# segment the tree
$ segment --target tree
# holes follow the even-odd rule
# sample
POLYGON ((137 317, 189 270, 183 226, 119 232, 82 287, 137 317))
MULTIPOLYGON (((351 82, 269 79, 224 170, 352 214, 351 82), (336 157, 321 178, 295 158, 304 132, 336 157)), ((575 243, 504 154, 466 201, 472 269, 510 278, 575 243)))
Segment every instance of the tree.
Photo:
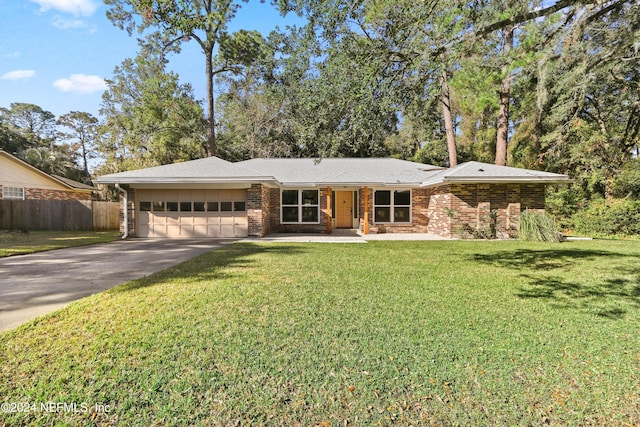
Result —
POLYGON ((52 113, 43 109, 39 106, 33 104, 23 103, 12 103, 9 108, 0 108, 0 120, 7 129, 20 135, 28 143, 30 147, 45 146, 52 147, 55 141, 55 115, 52 113))
POLYGON ((255 158, 282 157, 290 157, 297 151, 292 136, 291 120, 285 101, 278 92, 259 80, 258 71, 254 69, 247 69, 240 78, 227 81, 228 88, 218 99, 218 109, 220 113, 219 126, 219 152, 224 159, 237 161, 255 158))
POLYGON ((96 145, 98 120, 89 113, 83 112, 73 111, 58 118, 57 124, 68 129, 68 132, 61 132, 60 135, 67 140, 74 151, 79 152, 82 162, 81 166, 85 176, 85 179, 90 180, 90 175, 88 165, 89 159, 94 158, 96 145))
POLYGON ((0 147, 37 168, 47 173, 65 176, 73 179, 77 178, 77 172, 74 153, 67 145, 57 143, 56 119, 54 114, 34 104, 20 103, 12 103, 9 108, 0 108, 0 147))
POLYGON ((157 48, 157 40, 163 49, 172 48, 178 51, 180 44, 195 39, 205 55, 205 70, 207 86, 207 117, 208 121, 207 136, 208 155, 212 156, 216 155, 214 80, 215 76, 221 73, 235 70, 237 65, 251 62, 259 53, 262 39, 259 33, 251 31, 240 31, 236 33, 229 33, 227 29, 228 24, 235 16, 240 4, 232 0, 202 0, 188 1, 166 0, 104 0, 111 7, 107 12, 107 17, 121 29, 126 29, 130 35, 136 30, 141 33, 148 29, 152 30, 151 39, 157 48), (218 60, 214 56, 215 48, 218 48, 218 60))
POLYGON ((143 52, 134 59, 128 58, 114 70, 114 76, 107 80, 108 88, 103 95, 103 100, 100 112, 105 118, 99 129, 100 133, 99 149, 107 161, 102 169, 104 173, 165 164, 199 158, 204 154, 204 142, 205 126, 200 105, 194 100, 191 87, 185 84, 180 84, 176 73, 165 73, 165 62, 162 57, 152 52, 143 52))

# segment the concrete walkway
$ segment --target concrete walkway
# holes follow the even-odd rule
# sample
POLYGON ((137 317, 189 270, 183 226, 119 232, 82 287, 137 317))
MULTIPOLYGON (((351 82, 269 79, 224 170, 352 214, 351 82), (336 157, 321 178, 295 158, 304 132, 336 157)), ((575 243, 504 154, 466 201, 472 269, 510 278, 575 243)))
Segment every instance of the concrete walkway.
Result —
POLYGON ((430 240, 456 240, 428 233, 395 233, 369 234, 365 235, 349 231, 335 230, 338 231, 331 234, 285 233, 276 233, 270 234, 262 238, 248 239, 244 241, 265 242, 301 242, 324 243, 366 243, 367 241, 382 240, 419 241, 430 240))
POLYGON ((140 278, 164 269, 221 246, 235 240, 199 239, 133 239, 131 240, 57 250, 26 255, 0 258, 0 331, 8 330, 34 318, 64 306, 73 301, 103 291, 130 280, 140 278))

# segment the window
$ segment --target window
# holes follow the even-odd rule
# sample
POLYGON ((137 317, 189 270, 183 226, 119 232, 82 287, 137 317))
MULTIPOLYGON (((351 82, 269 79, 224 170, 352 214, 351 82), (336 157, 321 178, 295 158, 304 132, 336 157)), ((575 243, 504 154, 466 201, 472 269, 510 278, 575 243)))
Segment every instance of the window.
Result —
POLYGON ((193 210, 196 212, 204 212, 205 210, 205 203, 203 202, 194 202, 193 205, 193 210))
POLYGON ((4 200, 5 199, 15 199, 24 200, 24 188, 22 187, 3 187, 3 191, 2 191, 4 200))
POLYGON ((219 202, 207 202, 207 211, 212 212, 216 212, 219 210, 218 203, 219 202))
POLYGON ((149 201, 141 201, 140 204, 140 211, 143 212, 147 212, 151 211, 151 202, 149 201))
POLYGON ((172 212, 177 212, 178 210, 178 202, 167 202, 166 205, 166 210, 172 212))
POLYGON ((376 223, 407 223, 411 222, 411 190, 398 191, 382 190, 377 190, 374 194, 374 214, 376 223))
POLYGON ((156 212, 164 212, 165 210, 165 202, 153 202, 153 211, 156 212))
POLYGON ((183 212, 191 212, 192 210, 192 203, 190 202, 180 202, 180 211, 183 212))
POLYGON ((281 223, 319 223, 319 190, 283 190, 281 194, 281 223))
POLYGON ((246 203, 243 201, 238 201, 234 202, 234 211, 238 212, 242 212, 246 210, 246 203))
POLYGON ((225 212, 231 212, 232 210, 232 202, 220 202, 220 211, 225 212))

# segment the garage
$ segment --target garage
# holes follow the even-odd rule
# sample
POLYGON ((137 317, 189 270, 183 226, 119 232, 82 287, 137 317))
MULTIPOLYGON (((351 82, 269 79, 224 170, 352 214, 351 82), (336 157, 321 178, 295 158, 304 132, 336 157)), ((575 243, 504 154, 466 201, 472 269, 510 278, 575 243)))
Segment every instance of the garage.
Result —
POLYGON ((205 238, 244 237, 248 236, 248 223, 246 203, 247 195, 247 189, 136 189, 136 204, 137 232, 138 237, 205 238))

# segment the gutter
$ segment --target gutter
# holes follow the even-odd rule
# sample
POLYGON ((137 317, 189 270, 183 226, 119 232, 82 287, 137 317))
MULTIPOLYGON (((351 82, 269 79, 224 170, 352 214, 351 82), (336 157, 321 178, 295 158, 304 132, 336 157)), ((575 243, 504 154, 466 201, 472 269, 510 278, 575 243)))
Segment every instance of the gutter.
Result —
POLYGON ((124 232, 121 240, 125 240, 128 236, 128 195, 127 191, 121 188, 119 183, 116 183, 115 186, 118 191, 122 194, 123 194, 124 206, 123 212, 124 214, 124 232))

